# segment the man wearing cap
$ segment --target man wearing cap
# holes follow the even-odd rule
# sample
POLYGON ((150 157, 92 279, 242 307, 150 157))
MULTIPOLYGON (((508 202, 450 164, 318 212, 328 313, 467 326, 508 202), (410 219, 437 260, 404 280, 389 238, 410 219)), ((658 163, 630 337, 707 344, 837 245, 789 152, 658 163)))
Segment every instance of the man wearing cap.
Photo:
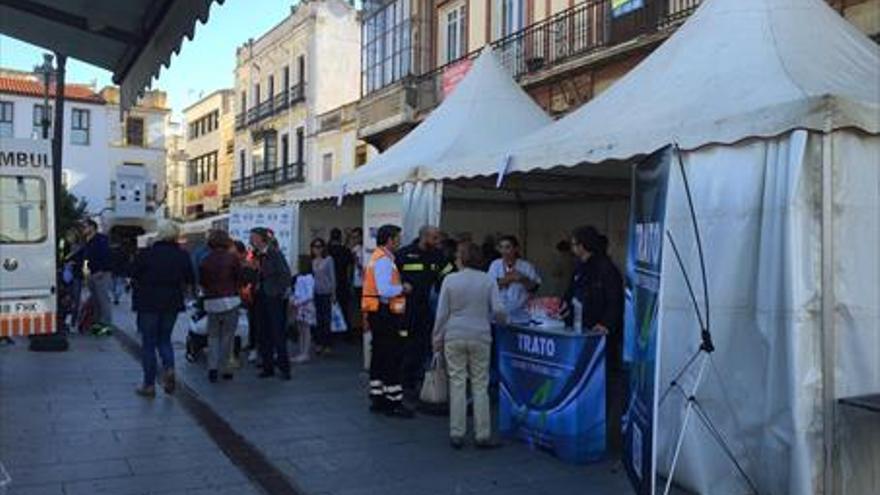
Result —
POLYGON ((251 230, 250 238, 257 260, 259 275, 255 292, 256 324, 260 329, 258 347, 259 345, 263 369, 258 377, 263 378, 274 376, 276 366, 283 380, 291 380, 290 366, 284 329, 284 315, 286 298, 290 287, 291 273, 289 266, 280 251, 272 241, 269 229, 259 228, 251 230))

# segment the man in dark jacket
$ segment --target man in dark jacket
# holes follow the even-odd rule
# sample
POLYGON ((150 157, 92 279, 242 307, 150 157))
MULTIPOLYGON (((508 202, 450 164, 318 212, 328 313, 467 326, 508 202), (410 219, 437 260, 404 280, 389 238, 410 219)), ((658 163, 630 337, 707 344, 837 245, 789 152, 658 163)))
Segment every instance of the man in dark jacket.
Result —
POLYGON ((194 283, 194 274, 189 255, 177 243, 179 230, 175 223, 167 223, 160 227, 157 238, 153 245, 139 253, 132 268, 133 291, 132 295, 133 309, 137 314, 137 325, 142 341, 142 361, 144 377, 143 385, 135 392, 144 397, 155 397, 155 385, 157 370, 156 355, 157 349, 164 369, 163 382, 166 393, 172 393, 175 387, 174 366, 174 353, 171 343, 171 335, 178 315, 184 308, 184 295, 194 283))
POLYGON ((343 244, 342 231, 337 228, 333 228, 330 233, 329 241, 327 247, 327 252, 333 260, 335 273, 336 289, 335 298, 341 309, 346 322, 347 327, 351 328, 350 322, 348 321, 351 308, 352 290, 352 270, 354 266, 354 257, 350 249, 343 244))
POLYGON ((292 275, 288 264, 281 252, 272 244, 268 229, 256 228, 251 231, 250 240, 255 252, 259 269, 259 277, 255 290, 256 323, 259 328, 259 344, 263 370, 258 377, 263 378, 274 376, 276 367, 279 369, 283 380, 290 380, 291 376, 284 325, 284 317, 285 305, 290 288, 292 275))
POLYGON ((90 219, 85 221, 83 231, 86 241, 83 251, 83 258, 88 268, 88 287, 97 309, 95 326, 91 329, 93 333, 104 333, 112 329, 112 307, 110 297, 110 292, 112 288, 112 260, 108 236, 98 232, 98 226, 96 222, 90 219))

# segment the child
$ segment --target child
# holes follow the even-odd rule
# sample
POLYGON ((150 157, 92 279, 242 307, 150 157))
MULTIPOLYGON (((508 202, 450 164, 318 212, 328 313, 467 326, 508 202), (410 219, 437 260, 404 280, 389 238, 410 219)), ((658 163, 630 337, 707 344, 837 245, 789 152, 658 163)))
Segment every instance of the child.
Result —
POLYGON ((316 324, 316 312, 314 302, 315 281, 312 272, 311 260, 307 257, 300 257, 299 264, 299 272, 295 279, 295 286, 292 298, 295 319, 298 331, 299 355, 292 360, 297 363, 303 363, 309 361, 311 348, 311 327, 316 324))

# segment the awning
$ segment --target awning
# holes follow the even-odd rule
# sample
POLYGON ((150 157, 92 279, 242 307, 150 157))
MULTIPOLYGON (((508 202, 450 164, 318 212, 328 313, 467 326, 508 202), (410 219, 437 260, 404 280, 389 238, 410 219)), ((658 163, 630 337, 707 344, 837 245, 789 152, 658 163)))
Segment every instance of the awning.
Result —
POLYGON ((224 0, 0 0, 0 33, 77 59, 111 71, 114 83, 121 86, 121 105, 123 109, 130 107, 158 73, 162 65, 169 66, 171 53, 178 53, 184 35, 192 40, 196 19, 206 23, 211 5, 215 2, 222 4, 224 0))

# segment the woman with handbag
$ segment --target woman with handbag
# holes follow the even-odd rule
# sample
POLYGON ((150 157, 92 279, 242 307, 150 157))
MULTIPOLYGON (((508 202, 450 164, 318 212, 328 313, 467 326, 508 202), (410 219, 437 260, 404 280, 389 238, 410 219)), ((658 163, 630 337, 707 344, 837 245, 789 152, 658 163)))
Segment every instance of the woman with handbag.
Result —
POLYGON ((475 440, 477 448, 494 448, 500 446, 491 438, 490 404, 488 390, 490 357, 492 341, 491 324, 493 320, 500 321, 506 319, 497 284, 488 274, 483 271, 482 253, 479 247, 471 243, 459 245, 457 256, 458 272, 449 275, 444 279, 440 293, 433 335, 433 345, 435 353, 444 352, 448 366, 450 405, 450 443, 453 448, 459 449, 463 446, 467 427, 467 382, 470 381, 474 407, 475 440))

